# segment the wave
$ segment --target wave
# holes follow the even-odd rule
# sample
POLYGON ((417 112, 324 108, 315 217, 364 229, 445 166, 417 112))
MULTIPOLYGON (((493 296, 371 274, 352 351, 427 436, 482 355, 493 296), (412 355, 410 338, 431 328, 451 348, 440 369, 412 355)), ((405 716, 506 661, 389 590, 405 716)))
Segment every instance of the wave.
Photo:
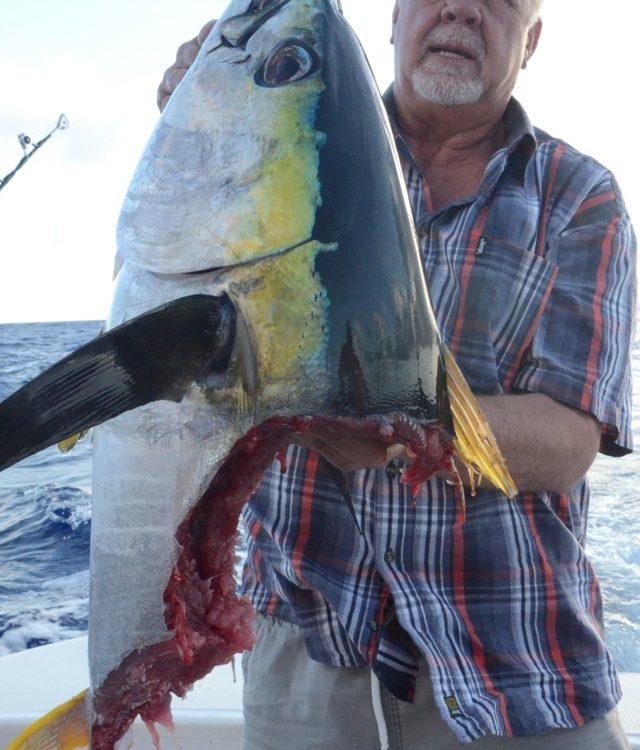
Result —
POLYGON ((88 568, 73 574, 44 582, 38 591, 24 591, 13 598, 11 607, 0 605, 3 613, 0 617, 0 656, 10 653, 87 634, 88 622, 88 598, 89 572, 88 568))
POLYGON ((0 491, 3 512, 0 518, 0 655, 86 633, 88 618, 89 550, 91 510, 91 496, 79 488, 47 484, 0 491))
POLYGON ((14 588, 20 585, 20 566, 42 575, 42 579, 49 579, 87 567, 88 562, 91 512, 91 496, 80 488, 45 484, 0 491, 3 512, 0 518, 0 558, 3 562, 0 568, 0 596, 5 587, 14 588))

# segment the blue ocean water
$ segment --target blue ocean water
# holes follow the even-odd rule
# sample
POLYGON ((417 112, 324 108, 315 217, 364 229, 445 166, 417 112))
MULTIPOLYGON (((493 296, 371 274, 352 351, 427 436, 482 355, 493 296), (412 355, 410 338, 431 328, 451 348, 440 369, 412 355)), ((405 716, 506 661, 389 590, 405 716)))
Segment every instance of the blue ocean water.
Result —
MULTIPOLYGON (((0 473, 0 655, 83 634, 87 630, 89 537, 91 518, 91 441, 87 438, 64 456, 54 446, 0 473)), ((605 601, 607 639, 620 670, 640 672, 640 514, 638 510, 640 467, 640 402, 634 410, 634 434, 639 453, 620 459, 598 458, 590 473, 593 492, 587 548, 599 574, 605 601)), ((0 325, 0 401, 53 362, 98 334, 102 323, 94 322, 0 325)), ((636 383, 640 385, 640 341, 634 347, 634 372, 636 383)))
MULTIPOLYGON (((54 446, 17 464, 0 474, 0 655, 82 634, 87 630, 88 606, 88 565, 91 510, 91 441, 85 439, 64 457, 54 446)), ((4 399, 24 383, 77 347, 99 333, 102 324, 97 322, 0 325, 0 399, 4 399)))

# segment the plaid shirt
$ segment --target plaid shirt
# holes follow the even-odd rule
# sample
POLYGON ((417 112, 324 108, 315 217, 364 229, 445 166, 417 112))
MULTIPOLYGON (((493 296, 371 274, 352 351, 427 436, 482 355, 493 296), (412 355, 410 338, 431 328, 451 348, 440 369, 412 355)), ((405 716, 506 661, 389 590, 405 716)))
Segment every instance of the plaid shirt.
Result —
MULTIPOLYGON (((584 550, 589 494, 586 479, 567 494, 524 493, 511 503, 496 491, 482 491, 468 501, 464 520, 451 487, 437 477, 424 484, 414 504, 394 462, 385 469, 357 471, 346 476, 359 524, 358 529, 327 464, 316 452, 290 447, 286 473, 275 463, 247 508, 248 552, 243 588, 258 610, 301 626, 311 658, 333 665, 371 665, 381 680, 400 699, 412 698, 418 658, 426 657, 439 709, 460 741, 467 742, 487 734, 516 736, 581 725, 608 712, 621 697, 617 677, 603 638, 602 602, 598 582, 584 550)), ((513 99, 504 115, 508 143, 491 158, 477 194, 432 211, 428 189, 401 139, 397 140, 422 247, 427 280, 440 329, 472 388, 482 394, 539 392, 594 415, 602 425, 602 451, 616 456, 630 451, 630 357, 635 301, 635 238, 613 176, 597 162, 531 126, 519 104, 513 99)))

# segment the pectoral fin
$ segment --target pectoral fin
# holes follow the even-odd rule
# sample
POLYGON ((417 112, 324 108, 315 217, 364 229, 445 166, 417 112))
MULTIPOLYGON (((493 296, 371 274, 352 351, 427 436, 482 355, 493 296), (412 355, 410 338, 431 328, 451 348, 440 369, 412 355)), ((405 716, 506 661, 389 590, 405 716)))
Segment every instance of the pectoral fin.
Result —
POLYGON ((178 299, 128 321, 86 344, 38 376, 0 404, 0 470, 47 447, 134 408, 158 400, 179 401, 198 376, 212 372, 222 372, 227 367, 235 334, 235 309, 228 296, 195 295, 178 299))
POLYGON ((511 499, 519 492, 509 472, 495 437, 463 375, 450 352, 446 348, 444 353, 449 398, 453 417, 455 435, 454 442, 458 456, 475 473, 485 477, 497 488, 504 492, 511 499))
POLYGON ((6 746, 5 750, 77 750, 89 748, 90 738, 90 698, 88 690, 77 695, 70 700, 54 709, 30 725, 16 738, 6 746))

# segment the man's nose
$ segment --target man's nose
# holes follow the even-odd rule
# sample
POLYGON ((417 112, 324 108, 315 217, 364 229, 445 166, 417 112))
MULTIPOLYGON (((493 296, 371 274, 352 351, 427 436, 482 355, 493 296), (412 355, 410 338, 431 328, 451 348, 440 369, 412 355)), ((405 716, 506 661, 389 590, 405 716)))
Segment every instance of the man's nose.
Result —
POLYGON ((479 25, 482 17, 479 0, 446 0, 443 6, 441 14, 443 21, 464 23, 469 26, 479 25))

